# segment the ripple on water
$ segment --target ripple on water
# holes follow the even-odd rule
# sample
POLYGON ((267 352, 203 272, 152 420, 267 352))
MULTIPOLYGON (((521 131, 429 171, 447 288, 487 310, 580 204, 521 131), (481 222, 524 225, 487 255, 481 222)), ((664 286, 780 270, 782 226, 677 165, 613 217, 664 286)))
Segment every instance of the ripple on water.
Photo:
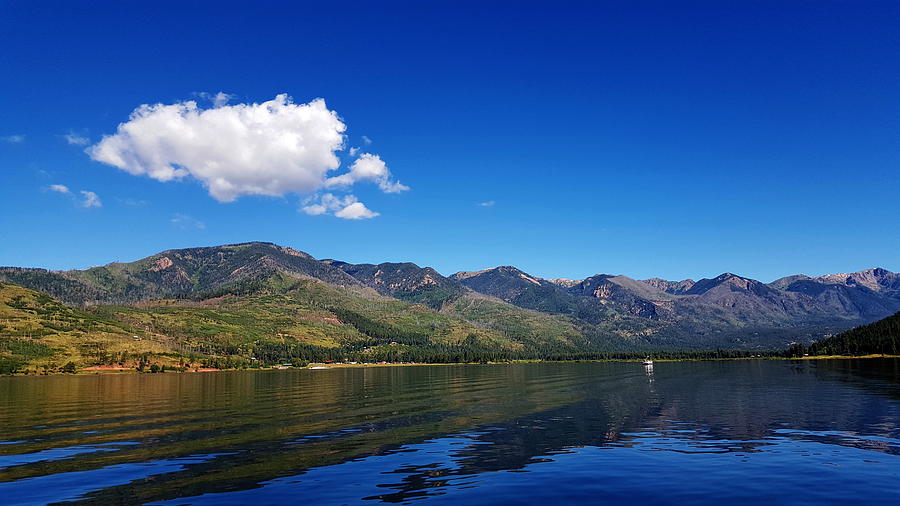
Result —
POLYGON ((0 456, 0 470, 6 469, 12 467, 41 462, 54 461, 71 458, 78 455, 97 452, 110 452, 117 451, 124 447, 139 444, 136 442, 112 442, 92 445, 81 445, 50 449, 29 453, 6 455, 0 456))
POLYGON ((89 493, 106 488, 126 484, 153 476, 182 471, 188 466, 206 462, 224 454, 210 454, 206 455, 196 455, 157 461, 114 465, 87 471, 75 471, 30 478, 0 484, 0 497, 15 498, 14 504, 43 504, 53 502, 75 501, 83 498, 89 493))

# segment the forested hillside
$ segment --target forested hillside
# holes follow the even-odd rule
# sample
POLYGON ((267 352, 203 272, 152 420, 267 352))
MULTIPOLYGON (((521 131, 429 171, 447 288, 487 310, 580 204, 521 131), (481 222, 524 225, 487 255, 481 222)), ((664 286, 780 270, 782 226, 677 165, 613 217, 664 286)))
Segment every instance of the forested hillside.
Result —
POLYGON ((0 373, 61 371, 71 362, 73 367, 110 366, 128 369, 155 366, 182 369, 188 367, 253 367, 327 360, 369 362, 387 361, 432 362, 478 361, 541 357, 549 353, 565 355, 600 349, 583 336, 573 324, 542 313, 532 312, 480 296, 467 296, 439 312, 428 307, 383 296, 365 288, 336 287, 318 280, 277 274, 224 288, 203 297, 153 300, 127 305, 98 305, 75 310, 42 293, 0 282, 0 373))
POLYGON ((813 343, 807 346, 801 344, 791 347, 790 352, 792 356, 840 355, 857 356, 875 354, 900 355, 900 312, 887 318, 867 325, 858 327, 848 331, 813 343))
POLYGON ((70 362, 75 366, 89 363, 93 360, 87 357, 102 349, 109 353, 131 352, 138 353, 146 351, 161 352, 166 350, 148 341, 135 348, 130 327, 122 322, 108 319, 94 313, 74 309, 62 304, 45 294, 7 283, 0 282, 0 374, 6 374, 28 369, 34 372, 63 369, 70 362))

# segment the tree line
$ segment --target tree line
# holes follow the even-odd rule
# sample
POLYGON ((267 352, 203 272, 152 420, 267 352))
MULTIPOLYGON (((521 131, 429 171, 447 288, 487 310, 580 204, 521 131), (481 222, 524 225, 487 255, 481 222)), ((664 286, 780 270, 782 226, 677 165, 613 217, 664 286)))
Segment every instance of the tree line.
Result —
POLYGON ((820 340, 809 345, 797 344, 789 348, 786 353, 790 357, 825 355, 834 355, 857 356, 875 354, 900 355, 900 312, 879 321, 852 329, 848 331, 820 340))

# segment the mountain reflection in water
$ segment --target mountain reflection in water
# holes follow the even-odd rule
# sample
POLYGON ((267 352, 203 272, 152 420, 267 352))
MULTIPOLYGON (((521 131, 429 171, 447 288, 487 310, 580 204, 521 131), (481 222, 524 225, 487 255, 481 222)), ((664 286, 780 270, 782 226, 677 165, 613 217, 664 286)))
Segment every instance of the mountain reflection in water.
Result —
POLYGON ((193 375, 139 375, 0 379, 0 439, 0 494, 35 504, 58 501, 210 503, 274 503, 300 499, 332 503, 367 501, 403 502, 420 499, 474 503, 605 500, 613 502, 675 502, 766 501, 785 503, 832 501, 870 502, 900 501, 900 360, 835 361, 744 361, 656 363, 652 368, 633 363, 594 363, 411 367, 217 373, 193 375))

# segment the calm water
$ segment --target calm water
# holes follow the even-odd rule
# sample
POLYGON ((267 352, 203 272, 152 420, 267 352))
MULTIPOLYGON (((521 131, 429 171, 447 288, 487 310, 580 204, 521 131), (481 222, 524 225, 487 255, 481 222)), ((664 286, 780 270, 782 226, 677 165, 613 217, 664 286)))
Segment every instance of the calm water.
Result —
POLYGON ((651 371, 635 363, 452 366, 73 377, 0 378, 0 503, 82 502, 188 504, 315 502, 326 504, 389 502, 533 503, 590 501, 672 503, 900 503, 900 360, 658 363, 651 371))

